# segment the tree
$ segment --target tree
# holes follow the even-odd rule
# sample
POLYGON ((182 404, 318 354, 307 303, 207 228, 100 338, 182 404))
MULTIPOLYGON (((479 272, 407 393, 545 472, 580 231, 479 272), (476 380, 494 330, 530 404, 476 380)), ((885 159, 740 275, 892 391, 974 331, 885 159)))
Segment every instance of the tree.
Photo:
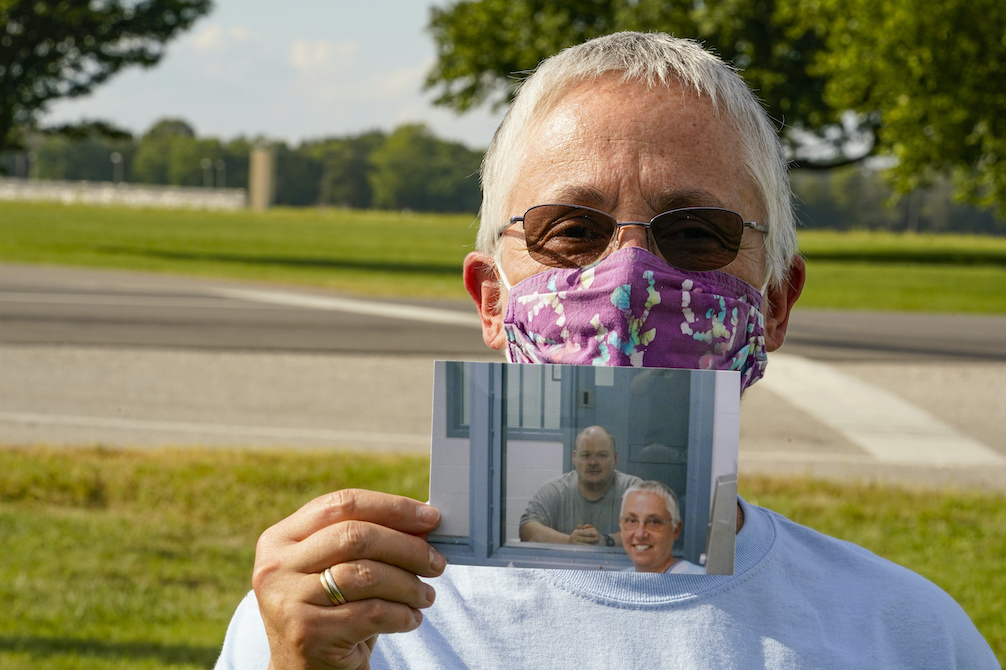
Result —
POLYGON ((904 0, 804 0, 787 8, 797 26, 821 35, 825 46, 807 67, 826 82, 823 95, 830 108, 876 117, 876 145, 881 152, 898 159, 889 172, 892 185, 902 194, 933 183, 942 175, 951 177, 957 198, 1006 214, 1006 91, 1006 6, 1001 0, 951 0, 922 4, 904 0))
POLYGON ((84 137, 77 136, 75 127, 73 133, 49 133, 29 140, 36 155, 34 177, 43 180, 66 180, 111 181, 128 175, 135 145, 131 137, 112 139, 100 132, 84 137), (119 172, 112 160, 114 154, 118 154, 119 172))
POLYGON ((122 69, 132 65, 149 67, 157 63, 165 52, 167 42, 208 12, 213 4, 208 0, 0 0, 0 154, 9 143, 19 128, 30 127, 53 99, 84 95, 122 69))
POLYGON ((856 162, 871 155, 888 155, 898 160, 889 174, 896 189, 905 193, 942 175, 953 176, 957 197, 1006 212, 1006 114, 1006 85, 1006 4, 998 0, 949 0, 928 4, 910 0, 466 0, 432 10, 429 27, 437 48, 437 61, 427 77, 426 87, 435 91, 437 103, 462 111, 484 103, 505 104, 513 94, 513 74, 531 70, 544 58, 565 47, 599 35, 620 30, 658 30, 697 38, 743 71, 742 75, 764 100, 769 113, 784 124, 781 134, 801 167, 829 167, 856 162))
MULTIPOLYGON (((510 102, 517 77, 534 69, 541 60, 568 46, 602 35, 620 30, 661 31, 701 38, 706 46, 743 69, 747 82, 760 92, 773 118, 798 123, 804 133, 787 138, 796 152, 805 144, 827 143, 842 163, 850 132, 841 124, 841 117, 821 99, 825 80, 807 71, 807 61, 823 47, 823 40, 807 26, 799 25, 794 17, 780 16, 776 5, 785 5, 787 0, 725 0, 702 2, 683 0, 465 0, 444 8, 432 8, 429 26, 436 46, 437 60, 426 79, 426 88, 435 90, 435 102, 462 112, 484 103, 499 106, 510 102)), ((829 167, 837 159, 830 156, 826 162, 829 167)))
POLYGON ((323 169, 322 163, 304 152, 290 149, 287 145, 281 143, 274 146, 276 164, 275 201, 277 205, 296 206, 306 206, 318 204, 321 177, 323 169))
POLYGON ((373 170, 370 174, 374 207, 384 209, 406 209, 441 212, 476 211, 480 200, 477 176, 481 154, 459 144, 439 140, 423 124, 408 124, 396 128, 381 146, 375 149, 370 158, 373 170))
POLYGON ((184 119, 166 118, 158 121, 140 138, 133 160, 133 176, 137 182, 153 184, 172 184, 170 167, 173 147, 176 141, 188 140, 195 142, 196 132, 184 119))
POLYGON ((323 170, 320 186, 319 204, 356 208, 369 208, 374 200, 370 182, 370 175, 373 170, 370 158, 375 149, 384 144, 386 137, 382 131, 369 131, 357 136, 325 140, 305 147, 323 163, 323 170))

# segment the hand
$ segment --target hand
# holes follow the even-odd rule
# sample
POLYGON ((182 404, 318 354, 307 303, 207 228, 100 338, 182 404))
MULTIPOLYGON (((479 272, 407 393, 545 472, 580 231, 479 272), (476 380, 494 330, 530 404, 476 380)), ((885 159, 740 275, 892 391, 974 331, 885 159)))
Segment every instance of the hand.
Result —
POLYGON ((432 605, 436 591, 416 576, 435 577, 442 573, 447 561, 426 542, 426 534, 437 526, 441 517, 435 508, 409 498, 350 488, 317 498, 263 533, 256 548, 253 584, 270 645, 272 669, 337 668, 367 668, 377 634, 411 631, 422 623, 421 609, 432 605), (329 600, 321 584, 320 575, 327 567, 347 602, 337 606, 329 600))
POLYGON ((602 538, 601 534, 596 528, 589 524, 580 524, 570 535, 570 543, 577 544, 591 544, 595 545, 601 542, 602 538))

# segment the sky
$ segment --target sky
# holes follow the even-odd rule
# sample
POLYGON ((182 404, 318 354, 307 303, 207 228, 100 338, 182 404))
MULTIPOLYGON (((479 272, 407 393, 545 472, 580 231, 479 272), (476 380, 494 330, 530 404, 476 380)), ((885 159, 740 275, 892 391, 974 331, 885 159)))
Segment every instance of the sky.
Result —
POLYGON ((483 108, 460 115, 431 104, 432 94, 422 92, 422 84, 435 59, 433 40, 425 30, 431 7, 451 4, 445 0, 216 0, 214 9, 169 45, 166 56, 151 70, 136 67, 123 71, 85 97, 55 101, 42 120, 45 125, 101 118, 136 133, 144 132, 162 117, 179 117, 189 122, 200 136, 229 140, 239 136, 262 136, 295 144, 305 139, 351 135, 374 129, 389 131, 402 123, 425 122, 438 137, 462 142, 475 150, 486 147, 502 113, 483 108))

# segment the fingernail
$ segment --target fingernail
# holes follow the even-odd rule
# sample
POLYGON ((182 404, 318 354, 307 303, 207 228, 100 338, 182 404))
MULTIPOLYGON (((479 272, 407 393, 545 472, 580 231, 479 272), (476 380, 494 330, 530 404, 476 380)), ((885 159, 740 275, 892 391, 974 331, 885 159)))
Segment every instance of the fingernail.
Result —
POLYGON ((431 547, 429 552, 431 569, 438 572, 444 569, 446 565, 446 560, 444 556, 432 548, 431 547))
POLYGON ((432 605, 435 599, 436 594, 435 590, 431 585, 425 585, 426 589, 426 598, 428 605, 432 605))
POLYGON ((413 610, 413 614, 414 620, 417 625, 421 624, 423 620, 423 615, 421 611, 417 610, 413 610))
POLYGON ((424 523, 431 524, 437 521, 440 515, 438 510, 434 507, 429 505, 421 505, 418 509, 417 514, 420 521, 424 523))

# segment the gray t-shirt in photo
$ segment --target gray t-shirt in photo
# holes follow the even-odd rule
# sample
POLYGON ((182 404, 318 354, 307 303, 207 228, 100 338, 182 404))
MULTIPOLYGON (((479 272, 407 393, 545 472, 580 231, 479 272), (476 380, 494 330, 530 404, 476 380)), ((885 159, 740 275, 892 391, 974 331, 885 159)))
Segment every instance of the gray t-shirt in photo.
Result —
POLYGON ((623 494, 630 487, 643 481, 639 478, 616 471, 614 483, 602 497, 595 501, 587 501, 579 491, 577 471, 573 470, 548 481, 535 493, 520 520, 521 525, 529 521, 537 521, 548 527, 563 533, 570 534, 581 524, 590 524, 604 535, 618 533, 618 521, 623 494))

